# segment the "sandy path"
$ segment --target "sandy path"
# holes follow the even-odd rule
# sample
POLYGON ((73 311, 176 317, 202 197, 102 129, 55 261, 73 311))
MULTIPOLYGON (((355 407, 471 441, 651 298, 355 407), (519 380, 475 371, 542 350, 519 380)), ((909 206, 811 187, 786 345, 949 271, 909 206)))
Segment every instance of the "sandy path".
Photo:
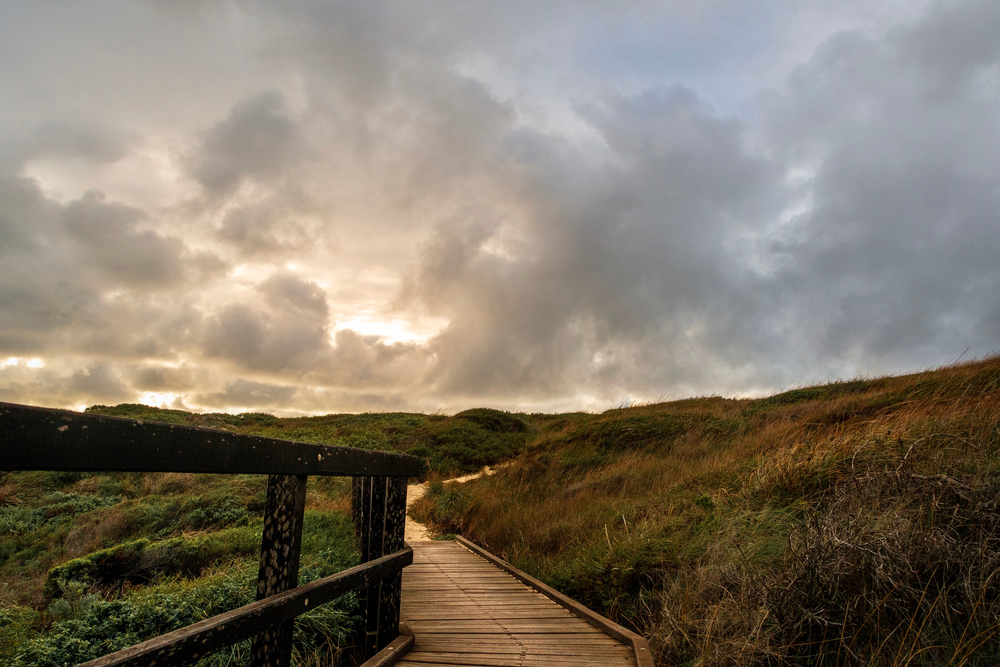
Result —
MULTIPOLYGON (((406 542, 427 541, 433 539, 425 525, 415 521, 407 514, 405 521, 405 538, 406 542)), ((421 484, 407 485, 407 510, 413 502, 423 496, 429 485, 428 481, 421 484)), ((473 480, 485 475, 495 474, 496 470, 486 466, 479 472, 447 480, 444 483, 456 482, 461 483, 473 480)))

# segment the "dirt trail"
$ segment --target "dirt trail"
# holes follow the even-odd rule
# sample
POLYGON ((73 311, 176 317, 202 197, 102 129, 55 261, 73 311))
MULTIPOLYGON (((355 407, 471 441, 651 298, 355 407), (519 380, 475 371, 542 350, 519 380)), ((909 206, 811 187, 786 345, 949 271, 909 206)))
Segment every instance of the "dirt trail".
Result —
MULTIPOLYGON (((407 542, 428 541, 432 538, 426 526, 415 521, 407 514, 405 521, 405 538, 407 542)), ((430 484, 425 482, 421 484, 407 485, 407 510, 412 503, 423 495, 430 484)), ((462 483, 476 479, 484 475, 493 475, 497 470, 486 466, 479 472, 447 480, 444 483, 455 482, 462 483)))

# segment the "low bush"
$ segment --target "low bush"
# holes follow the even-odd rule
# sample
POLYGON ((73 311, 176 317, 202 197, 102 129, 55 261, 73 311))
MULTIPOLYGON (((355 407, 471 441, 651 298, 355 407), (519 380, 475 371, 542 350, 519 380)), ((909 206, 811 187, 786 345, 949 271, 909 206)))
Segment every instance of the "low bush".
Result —
MULTIPOLYGON (((173 579, 151 587, 138 589, 113 601, 92 595, 64 618, 55 621, 42 633, 38 633, 23 645, 11 664, 15 667, 61 667, 67 664, 78 664, 252 602, 255 596, 256 582, 256 561, 247 559, 227 564, 224 568, 196 580, 173 579)), ((335 655, 347 646, 356 606, 355 598, 347 596, 308 612, 296 622, 293 664, 311 664, 319 657, 335 655)), ((199 662, 203 667, 246 664, 249 656, 249 642, 244 642, 199 662)))
MULTIPOLYGON (((0 507, 0 665, 75 664, 249 602, 254 598, 266 477, 257 475, 105 474, 0 473, 4 502, 0 507)), ((330 575, 357 563, 352 523, 342 510, 349 508, 350 480, 312 478, 308 487, 299 581, 330 575)), ((353 598, 349 597, 301 616, 296 626, 296 665, 333 665, 346 646, 357 616, 353 598)), ((247 665, 249 644, 245 642, 212 656, 204 665, 247 665)))
POLYGON ((430 472, 450 474, 472 472, 508 459, 520 452, 532 434, 529 424, 522 416, 491 409, 477 409, 459 413, 453 417, 430 422, 412 432, 407 440, 401 442, 401 449, 407 453, 423 458, 430 472))

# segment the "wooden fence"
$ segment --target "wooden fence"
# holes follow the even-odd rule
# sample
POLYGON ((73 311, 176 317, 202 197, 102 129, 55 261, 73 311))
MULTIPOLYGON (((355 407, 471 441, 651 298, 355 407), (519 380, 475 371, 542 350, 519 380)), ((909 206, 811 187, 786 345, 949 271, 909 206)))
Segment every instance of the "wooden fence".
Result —
POLYGON ((38 470, 101 472, 164 472, 268 475, 267 497, 255 602, 84 664, 88 667, 129 667, 188 664, 236 642, 252 638, 253 667, 288 667, 294 617, 351 591, 358 591, 365 625, 362 643, 366 657, 374 654, 398 636, 401 570, 412 562, 412 550, 404 545, 406 478, 420 474, 420 459, 408 455, 288 441, 216 430, 0 403, 0 471, 38 470), (362 565, 297 587, 306 484, 308 475, 352 476, 352 513, 360 543, 362 565))

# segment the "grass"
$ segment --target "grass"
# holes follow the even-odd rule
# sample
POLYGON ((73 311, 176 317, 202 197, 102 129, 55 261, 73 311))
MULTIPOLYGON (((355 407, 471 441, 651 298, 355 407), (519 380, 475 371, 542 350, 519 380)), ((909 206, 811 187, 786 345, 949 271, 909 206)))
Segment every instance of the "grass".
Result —
MULTIPOLYGON (((88 475, 29 472, 0 474, 0 662, 18 667, 77 664, 254 601, 266 478, 258 476, 155 474, 88 475)), ((358 562, 353 527, 345 511, 350 500, 344 480, 314 478, 309 484, 302 545, 301 584, 337 572, 358 562)), ((330 664, 350 646, 350 634, 358 616, 352 595, 301 616, 296 627, 295 665, 330 664)), ((247 664, 249 645, 245 642, 202 662, 207 666, 247 664)))
MULTIPOLYGON (((266 477, 251 475, 202 475, 167 473, 98 474, 47 472, 0 473, 0 663, 17 667, 77 664, 253 601, 262 516, 266 501, 266 477)), ((424 457, 429 473, 448 474, 471 471, 521 452, 532 431, 523 416, 487 409, 471 410, 452 417, 403 414, 336 415, 282 420, 262 413, 204 415, 132 404, 92 407, 87 412, 328 444, 410 452, 424 457)), ((356 564, 358 556, 350 520, 350 479, 312 476, 308 484, 300 584, 356 564)), ((349 652, 352 630, 358 619, 352 595, 301 616, 296 623, 295 665, 332 665, 349 652)), ((247 664, 249 647, 246 641, 203 662, 212 666, 247 664)))
MULTIPOLYGON (((93 412, 316 442, 414 453, 424 459, 431 488, 410 512, 443 533, 464 534, 551 585, 649 638, 658 664, 709 667, 732 665, 843 667, 854 665, 979 667, 1000 661, 1000 362, 998 357, 901 377, 867 378, 799 389, 752 401, 708 397, 611 410, 601 414, 524 415, 479 408, 450 417, 399 413, 280 419, 262 413, 202 415, 135 405, 95 406, 93 412), (497 474, 458 486, 442 479, 504 461, 497 474)), ((257 476, 30 473, 0 473, 0 662, 17 666, 79 661, 244 603, 252 594, 266 480, 257 476)), ((349 520, 349 479, 312 478, 308 489, 302 582, 351 565, 357 557, 349 520)), ((345 652, 355 612, 347 598, 303 616, 298 626, 295 665, 333 665, 345 652)), ((234 665, 246 662, 246 644, 213 656, 205 665, 234 665)))
POLYGON ((995 665, 1000 657, 1000 507, 1000 357, 985 360, 903 377, 866 379, 799 389, 756 401, 710 397, 587 414, 533 416, 537 435, 513 463, 496 474, 465 485, 435 484, 411 512, 443 532, 463 534, 566 593, 649 637, 659 665, 995 665))

